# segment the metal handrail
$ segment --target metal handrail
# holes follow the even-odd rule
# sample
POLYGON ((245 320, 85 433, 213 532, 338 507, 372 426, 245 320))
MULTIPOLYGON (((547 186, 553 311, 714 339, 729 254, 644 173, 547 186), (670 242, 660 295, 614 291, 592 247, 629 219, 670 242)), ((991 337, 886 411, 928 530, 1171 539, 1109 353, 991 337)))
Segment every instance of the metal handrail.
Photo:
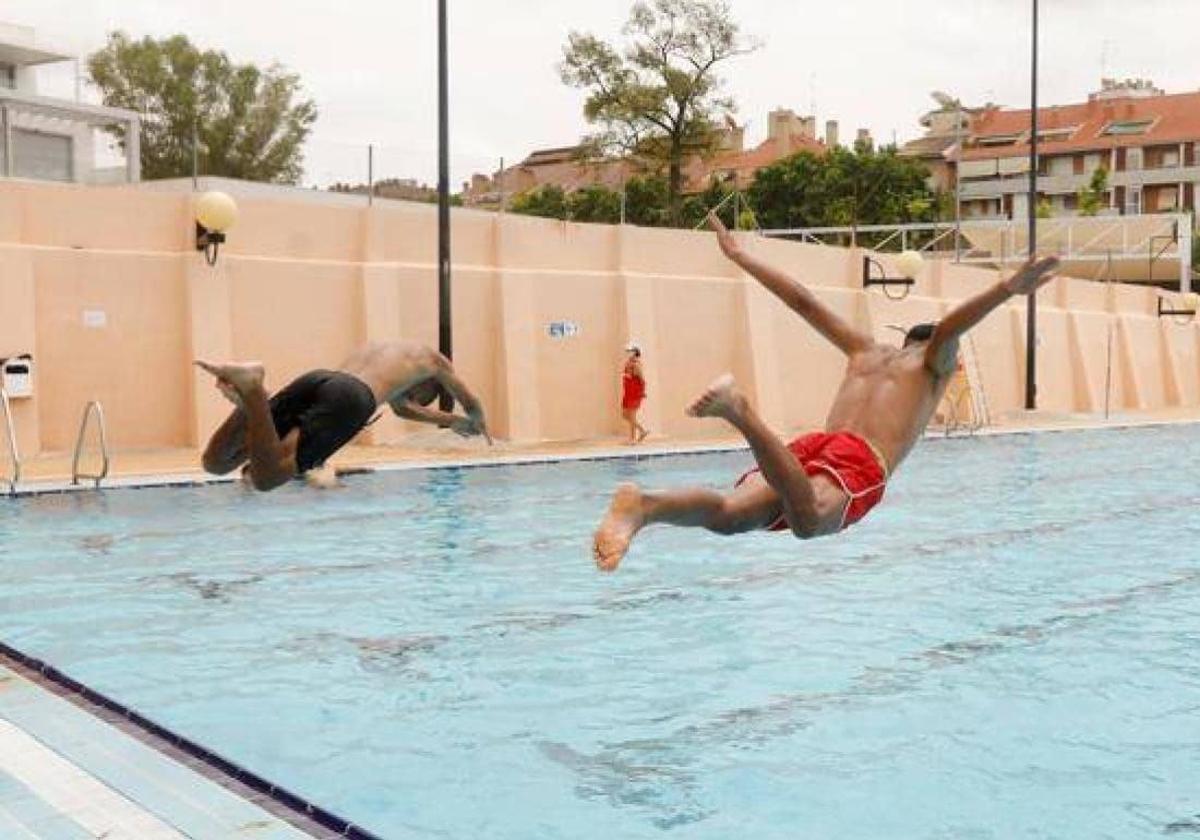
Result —
POLYGON ((5 430, 5 437, 13 466, 11 478, 0 476, 0 480, 8 484, 8 491, 10 495, 15 494, 17 484, 20 480, 21 468, 21 462, 17 443, 8 394, 4 389, 0 389, 0 410, 3 414, 5 430))
POLYGON ((72 462, 72 485, 78 485, 80 477, 95 481, 95 487, 99 488, 101 482, 108 474, 110 462, 105 419, 102 405, 97 401, 92 400, 85 406, 72 462), (99 474, 89 474, 81 473, 79 469, 79 462, 89 420, 93 413, 93 409, 97 419, 100 437, 100 446, 102 461, 102 466, 99 474))

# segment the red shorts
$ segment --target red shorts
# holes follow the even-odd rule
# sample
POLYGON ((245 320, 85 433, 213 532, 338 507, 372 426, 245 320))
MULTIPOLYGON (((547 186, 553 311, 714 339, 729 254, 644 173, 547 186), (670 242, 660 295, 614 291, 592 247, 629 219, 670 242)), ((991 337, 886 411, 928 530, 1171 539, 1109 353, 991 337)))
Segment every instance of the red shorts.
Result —
MULTIPOLYGON (((863 438, 848 432, 816 432, 799 437, 787 445, 808 476, 826 474, 849 496, 840 527, 844 529, 859 521, 882 499, 888 478, 885 467, 875 449, 863 438)), ((789 527, 782 515, 767 527, 772 531, 784 531, 789 527)), ((752 469, 737 481, 738 486, 759 469, 752 469)))

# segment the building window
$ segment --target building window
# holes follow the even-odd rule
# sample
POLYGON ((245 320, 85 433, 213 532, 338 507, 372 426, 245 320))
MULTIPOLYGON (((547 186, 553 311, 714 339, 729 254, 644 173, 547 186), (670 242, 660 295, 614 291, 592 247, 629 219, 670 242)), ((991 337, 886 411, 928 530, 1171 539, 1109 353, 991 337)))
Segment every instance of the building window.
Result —
POLYGON ((1180 158, 1178 149, 1167 149, 1162 152, 1159 164, 1160 168, 1177 168, 1180 164, 1180 158))
POLYGON ((20 178, 69 182, 74 181, 74 146, 72 137, 18 128, 11 131, 13 175, 20 178))
POLYGON ((1005 134, 983 135, 976 138, 976 144, 983 146, 997 146, 1010 145, 1015 143, 1023 136, 1023 132, 1013 134, 1005 134))
POLYGON ((1055 129, 1039 130, 1038 137, 1040 142, 1050 142, 1061 141, 1069 139, 1076 130, 1077 126, 1055 129))
POLYGON ((1140 148, 1132 147, 1127 150, 1126 157, 1126 170, 1141 170, 1143 167, 1143 150, 1140 148))
POLYGON ((0 88, 15 90, 16 86, 16 69, 14 65, 6 63, 0 63, 0 88))
POLYGON ((1153 123, 1154 119, 1147 119, 1143 120, 1115 121, 1109 123, 1104 129, 1102 134, 1112 136, 1140 135, 1145 133, 1153 123))
POLYGON ((1126 191, 1125 212, 1126 215, 1139 215, 1142 211, 1142 191, 1141 187, 1131 187, 1126 191))

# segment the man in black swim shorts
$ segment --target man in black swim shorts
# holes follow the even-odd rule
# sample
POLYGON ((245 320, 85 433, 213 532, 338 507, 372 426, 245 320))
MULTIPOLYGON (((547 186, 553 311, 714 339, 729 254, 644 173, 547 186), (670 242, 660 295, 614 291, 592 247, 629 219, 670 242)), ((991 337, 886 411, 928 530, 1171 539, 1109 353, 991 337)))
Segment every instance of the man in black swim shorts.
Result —
POLYGON ((237 408, 213 435, 203 455, 203 466, 210 474, 225 475, 246 463, 246 477, 255 489, 266 492, 318 468, 368 424, 377 407, 386 402, 399 417, 449 428, 463 437, 483 436, 491 443, 481 403, 456 374, 447 358, 423 345, 397 342, 368 345, 355 353, 337 370, 317 370, 304 374, 269 398, 265 389, 263 365, 256 363, 218 365, 198 360, 195 364, 216 378, 218 388, 237 408), (464 415, 449 414, 430 406, 444 390, 463 408, 464 415))

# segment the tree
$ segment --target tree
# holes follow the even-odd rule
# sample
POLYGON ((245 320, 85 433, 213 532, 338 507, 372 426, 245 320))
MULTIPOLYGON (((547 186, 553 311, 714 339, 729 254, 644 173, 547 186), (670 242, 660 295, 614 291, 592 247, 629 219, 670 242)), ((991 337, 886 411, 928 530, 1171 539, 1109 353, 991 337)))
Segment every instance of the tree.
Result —
POLYGON ((201 51, 182 34, 159 40, 148 37, 136 42, 123 32, 113 32, 104 48, 88 57, 88 69, 92 83, 99 88, 104 105, 134 110, 141 115, 140 152, 143 177, 151 179, 191 175, 194 131, 201 174, 277 183, 297 183, 302 175, 303 145, 317 117, 317 109, 311 99, 302 99, 299 77, 274 64, 263 70, 252 64, 234 64, 225 53, 213 50, 201 51))
POLYGON ((567 207, 566 196, 562 188, 556 185, 547 184, 519 194, 514 197, 510 206, 510 210, 515 213, 557 219, 567 219, 567 207))
POLYGON ((567 195, 567 218, 573 221, 615 224, 621 220, 621 197, 620 193, 600 185, 592 185, 579 188, 567 195))
POLYGON ((1080 215, 1087 216, 1096 216, 1104 205, 1108 183, 1108 170, 1104 167, 1098 167, 1093 173, 1088 186, 1080 190, 1078 194, 1078 207, 1080 215))
POLYGON ((877 150, 862 143, 854 149, 836 148, 819 155, 804 151, 759 170, 748 191, 749 202, 763 228, 779 228, 827 226, 854 227, 867 224, 894 224, 935 221, 943 204, 927 185, 928 172, 919 162, 897 156, 892 146, 877 150))
POLYGON ((630 224, 649 227, 664 227, 670 225, 669 196, 669 186, 664 178, 652 176, 630 178, 625 185, 626 222, 630 224))
POLYGON ((725 0, 640 0, 634 4, 623 31, 629 41, 621 50, 589 33, 571 32, 558 70, 564 83, 588 91, 584 112, 586 120, 600 129, 585 144, 600 154, 634 154, 655 170, 667 170, 668 218, 673 225, 680 222, 684 163, 689 156, 708 152, 712 147, 717 119, 734 113, 734 101, 719 94, 724 81, 716 75, 717 65, 757 47, 743 39, 725 0))

